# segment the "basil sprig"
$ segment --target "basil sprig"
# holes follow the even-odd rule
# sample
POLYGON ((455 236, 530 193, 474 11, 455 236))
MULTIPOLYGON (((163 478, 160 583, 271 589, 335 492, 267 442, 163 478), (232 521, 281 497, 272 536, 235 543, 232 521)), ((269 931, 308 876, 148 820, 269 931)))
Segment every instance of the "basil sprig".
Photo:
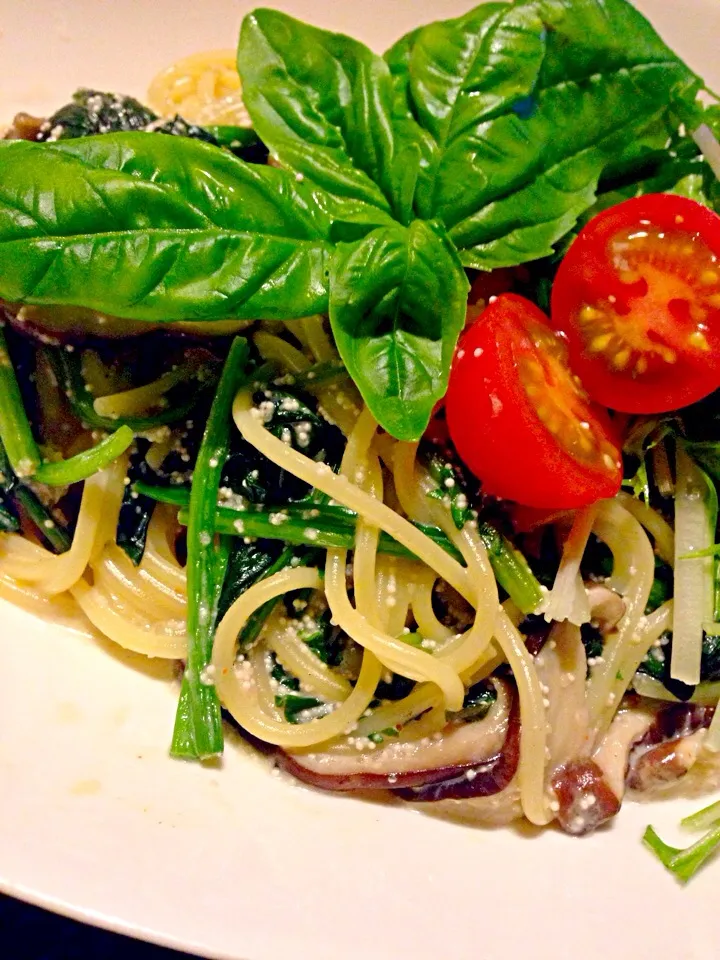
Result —
POLYGON ((77 305, 135 319, 294 318, 328 311, 340 354, 374 415, 389 432, 406 441, 421 436, 436 401, 445 393, 453 350, 464 321, 468 284, 463 267, 482 269, 516 265, 548 255, 595 201, 603 173, 634 162, 639 147, 691 109, 701 82, 665 45, 645 19, 626 0, 529 0, 483 4, 461 17, 420 28, 400 40, 383 59, 352 38, 311 27, 275 10, 258 9, 242 23, 238 59, 245 99, 255 129, 280 167, 251 166, 214 147, 190 140, 124 133, 46 144, 0 141, 0 297, 16 302, 77 305))

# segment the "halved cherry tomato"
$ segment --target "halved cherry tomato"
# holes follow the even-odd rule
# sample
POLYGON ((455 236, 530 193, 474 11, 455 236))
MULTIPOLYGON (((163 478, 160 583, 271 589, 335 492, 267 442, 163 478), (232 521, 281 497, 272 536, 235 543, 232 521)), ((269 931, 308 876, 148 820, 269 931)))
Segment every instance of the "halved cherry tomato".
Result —
POLYGON ((534 507, 572 508, 617 494, 622 476, 620 453, 606 412, 590 403, 578 380, 568 368, 566 344, 550 327, 546 317, 533 303, 517 295, 505 293, 493 301, 462 337, 452 367, 446 401, 446 414, 450 435, 459 455, 491 494, 534 507))
POLYGON ((720 387, 720 217, 697 202, 679 196, 654 194, 628 200, 597 215, 583 228, 561 264, 553 286, 551 308, 553 326, 568 337, 571 365, 592 398, 611 408, 632 413, 655 413, 675 409, 699 400, 720 387))

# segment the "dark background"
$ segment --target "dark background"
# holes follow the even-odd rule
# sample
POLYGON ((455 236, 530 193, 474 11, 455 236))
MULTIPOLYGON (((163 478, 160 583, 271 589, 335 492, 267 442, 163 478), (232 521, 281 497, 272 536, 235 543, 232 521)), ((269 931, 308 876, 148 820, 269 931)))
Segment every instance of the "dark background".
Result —
POLYGON ((176 960, 192 960, 190 955, 169 950, 81 924, 7 897, 0 895, 0 956, 5 960, 176 960))

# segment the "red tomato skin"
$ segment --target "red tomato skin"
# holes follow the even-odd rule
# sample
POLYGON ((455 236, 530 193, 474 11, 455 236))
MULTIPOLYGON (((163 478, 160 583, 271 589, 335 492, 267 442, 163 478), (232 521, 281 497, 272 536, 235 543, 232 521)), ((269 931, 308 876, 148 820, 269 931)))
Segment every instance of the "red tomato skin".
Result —
MULTIPOLYGON (((547 318, 534 304, 515 294, 503 294, 491 304, 476 323, 467 329, 460 341, 451 372, 446 401, 446 415, 451 438, 461 458, 482 483, 484 492, 531 507, 567 509, 584 506, 616 494, 620 487, 622 476, 619 452, 614 467, 594 470, 575 459, 554 437, 541 421, 519 381, 516 356, 518 349, 529 342, 523 326, 528 317, 547 328, 547 318)), ((589 406, 589 415, 614 445, 612 426, 604 410, 589 406)))
POLYGON ((613 297, 621 309, 627 305, 632 313, 632 298, 638 295, 637 284, 623 283, 610 260, 609 243, 620 233, 645 222, 662 231, 685 231, 698 238, 714 253, 720 256, 720 216, 694 200, 670 194, 649 194, 625 201, 600 213, 583 228, 561 263, 553 285, 551 300, 551 320, 553 327, 567 338, 571 365, 592 398, 607 407, 629 413, 659 413, 677 409, 698 401, 720 387, 720 310, 712 311, 706 335, 710 346, 706 354, 694 354, 683 347, 683 332, 669 310, 662 319, 679 347, 677 362, 639 376, 611 369, 604 355, 591 355, 576 320, 580 304, 590 304, 613 297))

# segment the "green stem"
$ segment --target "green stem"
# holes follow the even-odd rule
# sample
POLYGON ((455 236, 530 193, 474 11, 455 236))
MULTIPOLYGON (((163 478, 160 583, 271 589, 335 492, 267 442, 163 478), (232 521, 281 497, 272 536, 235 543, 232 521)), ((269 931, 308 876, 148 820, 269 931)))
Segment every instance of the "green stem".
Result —
POLYGON ((654 853, 664 866, 676 876, 682 883, 686 883, 720 846, 720 826, 716 826, 694 844, 684 849, 672 847, 663 841, 652 827, 648 826, 643 837, 644 844, 654 853))
POLYGON ((539 582, 535 577, 522 553, 516 549, 512 543, 488 523, 479 523, 478 532, 486 548, 497 581, 523 613, 528 614, 536 610, 543 598, 539 582))
MULTIPOLYGON (((345 549, 353 549, 357 516, 355 512, 344 507, 316 505, 305 503, 288 505, 275 511, 253 510, 238 511, 225 507, 218 508, 216 516, 216 530, 230 535, 282 540, 290 544, 345 549), (288 518, 278 523, 281 516, 288 518)), ((487 550, 496 579, 523 613, 532 613, 543 598, 540 586, 523 555, 491 525, 482 522, 477 530, 487 550)), ((188 491, 181 487, 156 487, 138 482, 135 487, 139 492, 180 508, 179 522, 187 522, 188 491)), ((417 528, 457 560, 462 560, 461 555, 439 527, 417 523, 417 528)), ((410 551, 383 531, 377 545, 380 552, 400 557, 414 557, 410 551)))
POLYGON ((22 484, 18 484, 14 491, 15 500, 21 506, 28 517, 39 530, 43 538, 48 541, 56 553, 60 554, 69 551, 71 544, 71 539, 66 529, 54 519, 32 490, 22 484))
POLYGON ((236 337, 231 346, 208 418, 193 474, 188 511, 187 549, 188 649, 184 685, 174 730, 171 751, 174 756, 203 759, 219 755, 224 750, 220 705, 214 685, 203 683, 203 673, 210 661, 218 603, 226 565, 213 542, 219 483, 228 454, 231 405, 243 379, 248 354, 247 341, 236 337))
POLYGON ((141 495, 147 496, 157 502, 166 504, 180 508, 188 508, 190 500, 190 492, 188 487, 180 485, 174 486, 165 486, 152 484, 141 481, 137 481, 133 483, 133 489, 141 495))
POLYGON ((106 467, 126 451, 134 441, 134 433, 128 426, 124 425, 93 447, 68 459, 55 462, 45 462, 35 471, 34 479, 49 486, 65 486, 87 479, 106 467))
POLYGON ((349 375, 346 368, 342 363, 335 361, 324 361, 313 365, 301 371, 289 374, 281 374, 276 364, 269 360, 254 372, 251 379, 254 388, 276 386, 280 387, 285 386, 307 390, 311 392, 318 386, 349 379, 349 375))
POLYGON ((17 479, 13 471, 2 443, 0 441, 0 528, 5 532, 17 532, 20 528, 19 522, 12 508, 11 503, 22 508, 25 515, 36 527, 42 536, 58 554, 65 552, 70 548, 71 540, 65 528, 54 519, 50 512, 42 503, 32 489, 17 479))
MULTIPOLYGON (((214 527, 220 532, 234 536, 281 540, 291 545, 351 550, 354 546, 357 514, 343 507, 326 506, 319 509, 306 505, 288 505, 275 511, 239 511, 226 507, 218 507, 214 527), (288 518, 279 524, 275 518, 282 516, 288 518), (309 515, 318 509, 318 517, 309 515)), ((440 545, 456 559, 462 560, 462 556, 439 528, 423 524, 415 524, 423 533, 440 545)), ((398 557, 415 557, 413 553, 386 533, 382 531, 378 548, 381 552, 398 557)), ((178 518, 181 525, 188 522, 188 510, 182 506, 178 518)))
POLYGON ((25 411, 17 379, 8 350, 4 331, 0 330, 0 437, 13 470, 18 477, 26 477, 34 474, 41 462, 41 456, 25 411))
MULTIPOLYGON (((192 683, 186 669, 183 675, 180 694, 177 707, 173 745, 173 755, 187 757, 194 757, 193 749, 195 743, 191 733, 194 729, 194 720, 195 698, 192 683), (178 738, 176 750, 175 736, 178 738)), ((230 538, 221 537, 215 549, 214 590, 212 600, 212 621, 215 622, 230 555, 230 538)))
POLYGON ((310 367, 305 370, 292 374, 292 386, 312 391, 316 386, 323 385, 350 378, 346 368, 342 363, 331 361, 324 361, 310 367))

